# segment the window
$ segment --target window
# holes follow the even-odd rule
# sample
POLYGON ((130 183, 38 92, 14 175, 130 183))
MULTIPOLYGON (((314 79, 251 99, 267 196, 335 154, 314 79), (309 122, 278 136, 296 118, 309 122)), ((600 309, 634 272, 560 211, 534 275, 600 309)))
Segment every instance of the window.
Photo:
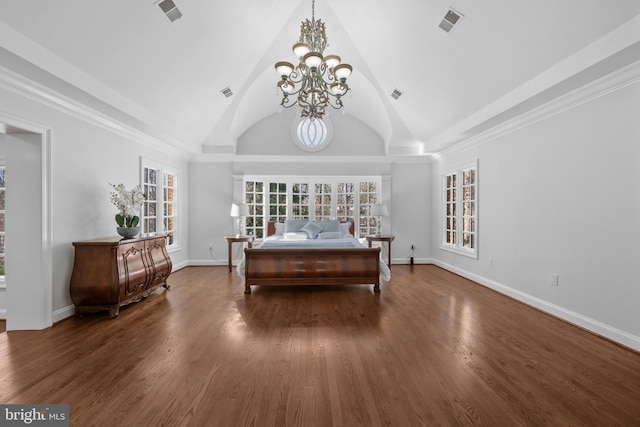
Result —
POLYGON ((378 224, 378 218, 370 215, 370 205, 379 203, 378 201, 377 186, 373 185, 370 185, 374 183, 361 182, 359 186, 359 202, 360 216, 359 227, 361 235, 373 235, 379 233, 380 228, 380 224, 378 224))
POLYGON ((354 221, 356 235, 363 236, 375 233, 377 229, 377 218, 369 216, 369 205, 377 203, 380 198, 381 177, 352 177, 348 178, 332 177, 289 177, 285 178, 269 177, 244 177, 244 199, 249 208, 249 215, 246 219, 246 233, 260 239, 266 236, 266 224, 270 221, 283 221, 288 218, 295 219, 325 220, 334 219, 354 221))
POLYGON ((333 200, 333 190, 331 184, 323 184, 315 183, 315 214, 314 219, 318 221, 324 221, 329 220, 336 215, 332 215, 333 209, 332 210, 333 200))
POLYGON ((445 174, 443 178, 444 204, 444 213, 443 242, 441 248, 450 250, 477 258, 477 227, 478 223, 477 210, 477 164, 445 174))
POLYGON ((245 226, 246 234, 251 236, 262 237, 262 233, 264 228, 264 182, 247 181, 245 184, 245 200, 249 209, 249 216, 245 219, 246 223, 245 226))
POLYGON ((176 196, 177 188, 177 173, 166 168, 143 161, 142 172, 142 185, 144 194, 146 199, 143 206, 142 219, 142 235, 167 234, 167 247, 177 246, 177 237, 176 233, 177 221, 177 200, 176 196))
POLYGON ((332 134, 332 126, 327 116, 322 119, 306 117, 294 119, 292 126, 292 137, 297 146, 306 151, 316 152, 323 149, 328 145, 331 140, 332 134))

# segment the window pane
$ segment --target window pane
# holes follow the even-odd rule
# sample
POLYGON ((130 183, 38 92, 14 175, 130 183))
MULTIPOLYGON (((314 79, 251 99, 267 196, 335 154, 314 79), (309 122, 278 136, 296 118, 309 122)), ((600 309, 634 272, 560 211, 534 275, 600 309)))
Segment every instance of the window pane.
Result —
POLYGON ((463 190, 463 200, 470 200, 471 198, 471 187, 464 187, 463 190))
POLYGON ((463 233, 463 247, 467 249, 472 249, 475 247, 474 242, 474 234, 467 233, 463 233))

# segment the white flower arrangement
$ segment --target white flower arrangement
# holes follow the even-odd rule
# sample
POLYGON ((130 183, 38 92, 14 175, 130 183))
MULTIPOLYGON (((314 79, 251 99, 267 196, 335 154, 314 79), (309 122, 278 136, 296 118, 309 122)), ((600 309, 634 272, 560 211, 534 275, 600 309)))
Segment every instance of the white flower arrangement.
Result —
POLYGON ((118 208, 119 212, 115 217, 117 223, 119 227, 135 227, 139 224, 140 218, 138 215, 145 200, 145 196, 139 185, 128 191, 123 184, 119 184, 115 185, 110 183, 111 187, 115 190, 110 193, 112 203, 118 208))

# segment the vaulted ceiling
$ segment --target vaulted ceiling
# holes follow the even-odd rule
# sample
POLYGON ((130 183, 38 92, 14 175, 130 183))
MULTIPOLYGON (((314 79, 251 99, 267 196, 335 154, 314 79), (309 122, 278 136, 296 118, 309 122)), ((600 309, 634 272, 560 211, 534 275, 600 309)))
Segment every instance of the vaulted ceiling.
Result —
MULTIPOLYGON (((365 124, 383 140, 387 154, 416 154, 439 151, 514 114, 522 112, 626 64, 640 60, 640 2, 636 0, 550 0, 525 1, 499 0, 472 1, 414 0, 317 0, 314 14, 325 22, 330 46, 324 53, 336 53, 355 68, 349 82, 353 92, 345 98, 344 116, 365 124), (464 16, 449 34, 441 29, 439 24, 451 6, 464 16), (404 93, 397 101, 390 96, 395 88, 404 93)), ((38 74, 49 85, 113 114, 191 154, 235 152, 238 139, 257 124, 279 114, 274 63, 281 60, 295 61, 290 47, 299 37, 300 21, 311 17, 311 0, 245 1, 173 0, 183 16, 171 23, 153 0, 100 2, 92 0, 0 0, 0 66, 8 67, 10 55, 28 62, 46 74, 38 74), (220 92, 229 86, 234 95, 228 99, 220 92)))

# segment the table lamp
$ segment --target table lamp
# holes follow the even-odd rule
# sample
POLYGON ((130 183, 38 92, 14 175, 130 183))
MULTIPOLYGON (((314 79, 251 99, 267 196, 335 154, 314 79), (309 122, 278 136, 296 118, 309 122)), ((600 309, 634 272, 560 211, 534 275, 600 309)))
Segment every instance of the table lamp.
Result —
POLYGON ((236 237, 242 237, 244 234, 244 218, 249 215, 249 209, 247 204, 237 204, 233 203, 231 209, 230 216, 237 218, 237 232, 236 237))
POLYGON ((370 206, 370 215, 376 217, 377 217, 378 235, 379 237, 382 233, 382 216, 389 216, 388 210, 386 204, 374 204, 370 206))

